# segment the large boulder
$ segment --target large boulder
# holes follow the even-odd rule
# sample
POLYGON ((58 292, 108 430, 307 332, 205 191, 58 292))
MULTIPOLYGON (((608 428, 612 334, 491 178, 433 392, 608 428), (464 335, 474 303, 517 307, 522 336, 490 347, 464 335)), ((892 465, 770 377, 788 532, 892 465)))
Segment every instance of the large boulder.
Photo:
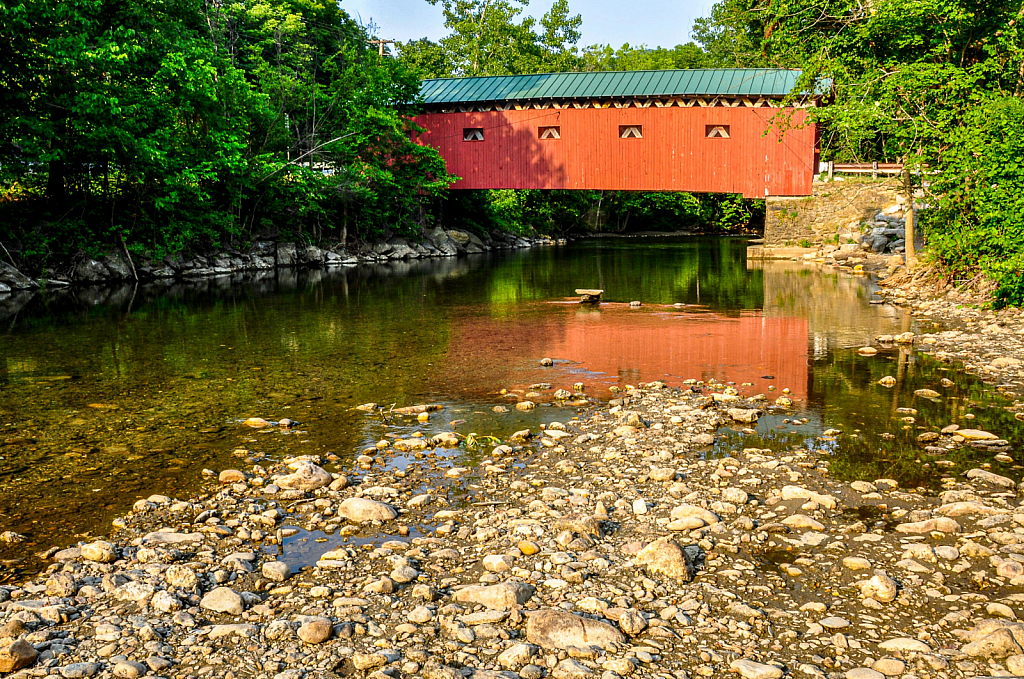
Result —
POLYGON ((581 648, 591 646, 597 646, 608 651, 614 651, 626 641, 625 636, 610 624, 579 616, 563 611, 550 609, 530 613, 527 624, 527 641, 547 649, 562 650, 570 646, 581 648))
POLYGON ((101 262, 90 258, 86 258, 79 262, 74 269, 72 275, 73 279, 80 282, 89 283, 97 282, 107 280, 111 277, 107 267, 101 262))
POLYGON ((13 290, 34 288, 38 286, 36 282, 7 263, 0 261, 0 284, 6 285, 9 289, 13 290))
POLYGON ((106 541, 99 540, 86 544, 81 547, 81 556, 86 560, 101 563, 110 563, 114 561, 118 558, 116 549, 112 543, 106 541))
POLYGON ((349 498, 342 502, 336 514, 341 517, 358 524, 367 523, 373 521, 389 521, 395 519, 398 515, 396 510, 388 504, 364 498, 349 498))
POLYGON ((298 263, 297 246, 293 243, 276 243, 275 259, 277 267, 289 267, 294 266, 298 263))
POLYGON ((130 280, 135 278, 131 265, 125 256, 121 253, 115 252, 103 257, 99 260, 107 269, 110 275, 110 278, 122 280, 130 280))

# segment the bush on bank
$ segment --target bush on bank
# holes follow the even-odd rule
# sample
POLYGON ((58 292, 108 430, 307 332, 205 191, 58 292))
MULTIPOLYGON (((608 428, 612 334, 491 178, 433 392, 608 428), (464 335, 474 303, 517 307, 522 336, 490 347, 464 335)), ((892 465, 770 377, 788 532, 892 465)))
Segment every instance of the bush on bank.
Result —
POLYGON ((992 279, 998 286, 994 299, 995 307, 1024 305, 1024 135, 1024 102, 1016 96, 988 97, 968 114, 952 134, 929 192, 935 199, 935 208, 924 212, 922 221, 933 256, 943 265, 954 280, 970 280, 979 272, 992 279))

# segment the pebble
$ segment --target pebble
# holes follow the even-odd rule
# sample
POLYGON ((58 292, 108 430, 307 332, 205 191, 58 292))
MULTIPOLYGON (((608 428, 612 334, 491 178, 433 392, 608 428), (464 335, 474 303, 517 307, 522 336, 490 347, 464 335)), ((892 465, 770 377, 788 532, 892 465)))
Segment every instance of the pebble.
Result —
MULTIPOLYGON (((305 453, 209 474, 202 494, 187 500, 147 498, 119 523, 123 532, 58 553, 45 576, 0 587, 0 672, 18 660, 40 676, 81 672, 91 662, 106 677, 241 675, 246 658, 256 657, 260 676, 299 679, 328 671, 448 679, 659 676, 714 677, 922 677, 1024 669, 1024 627, 1015 621, 1024 563, 1017 555, 1024 512, 1010 496, 1016 481, 984 469, 945 475, 936 494, 903 489, 891 478, 845 483, 828 473, 831 457, 806 448, 767 451, 748 438, 717 457, 703 457, 724 423, 751 424, 766 412, 802 423, 763 400, 748 400, 734 387, 710 381, 695 391, 644 384, 619 390, 611 407, 575 411, 577 415, 483 445, 453 468, 451 460, 467 442, 439 417, 417 423, 413 409, 400 428, 372 423, 375 445, 351 462, 305 453)), ((515 398, 548 404, 556 385, 534 385, 515 398)), ((957 430, 943 431, 930 445, 953 446, 957 430)))

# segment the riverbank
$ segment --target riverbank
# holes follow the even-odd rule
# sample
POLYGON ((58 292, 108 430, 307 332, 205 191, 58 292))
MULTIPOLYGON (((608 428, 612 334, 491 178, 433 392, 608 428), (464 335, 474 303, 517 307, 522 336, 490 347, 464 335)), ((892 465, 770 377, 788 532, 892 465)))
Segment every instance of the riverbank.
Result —
POLYGON ((258 241, 245 251, 233 248, 194 257, 169 256, 159 260, 135 260, 125 251, 116 251, 95 259, 86 257, 43 271, 41 276, 35 279, 25 275, 6 262, 0 261, 0 294, 46 286, 63 287, 70 285, 133 281, 176 280, 190 280, 297 267, 324 268, 396 261, 451 257, 500 250, 512 250, 567 242, 543 236, 523 236, 497 231, 483 238, 466 230, 438 228, 425 232, 422 242, 399 237, 356 246, 347 246, 342 243, 325 243, 320 246, 293 242, 258 241))
MULTIPOLYGON (((18 676, 319 677, 342 675, 375 676, 573 678, 639 676, 776 678, 788 674, 812 677, 963 677, 1024 671, 1024 627, 1013 621, 1024 598, 1023 538, 1011 527, 1024 521, 1016 506, 1017 481, 977 468, 962 477, 943 474, 941 495, 929 496, 886 479, 839 482, 831 476, 828 456, 804 448, 781 453, 724 444, 723 431, 747 432, 763 413, 788 413, 790 397, 775 400, 715 384, 675 390, 653 382, 625 392, 605 407, 580 403, 577 417, 500 441, 470 440, 450 430, 434 431, 426 407, 394 413, 367 405, 366 418, 420 419, 422 436, 383 439, 353 462, 308 455, 274 461, 262 457, 257 435, 236 469, 219 470, 199 496, 180 500, 157 495, 138 501, 109 538, 46 554, 54 560, 46 575, 25 584, 0 588, 0 672, 24 668, 18 676)), ((933 438, 951 454, 987 434, 947 428, 933 438)), ((301 422, 239 422, 257 432, 302 430, 301 422)), ((523 398, 502 408, 536 408, 523 398)), ((845 434, 830 429, 819 436, 826 441, 845 434)))

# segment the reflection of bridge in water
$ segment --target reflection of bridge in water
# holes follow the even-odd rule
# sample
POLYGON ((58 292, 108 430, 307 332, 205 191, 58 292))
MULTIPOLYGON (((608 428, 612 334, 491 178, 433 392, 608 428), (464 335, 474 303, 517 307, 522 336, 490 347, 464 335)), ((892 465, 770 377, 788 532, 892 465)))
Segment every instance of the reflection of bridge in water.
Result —
POLYGON ((419 139, 437 149, 445 159, 450 173, 460 177, 454 189, 580 189, 738 193, 751 198, 810 195, 812 179, 817 167, 816 126, 806 123, 806 107, 817 104, 816 96, 791 97, 801 72, 784 69, 692 69, 625 72, 562 73, 425 80, 420 92, 427 111, 414 120, 426 130, 419 139))
POLYGON ((764 308, 729 315, 657 305, 631 309, 623 304, 604 304, 593 310, 573 304, 547 304, 541 313, 497 319, 486 315, 460 319, 453 330, 446 365, 459 375, 459 381, 470 389, 485 393, 502 387, 521 388, 537 382, 550 382, 563 387, 582 380, 598 388, 660 380, 676 386, 686 379, 751 382, 745 393, 768 393, 768 385, 791 389, 795 398, 807 399, 814 376, 814 359, 823 357, 826 351, 863 346, 879 334, 897 332, 907 320, 897 309, 873 307, 865 303, 874 287, 868 279, 833 275, 809 275, 808 264, 768 261, 750 265, 763 270, 764 308), (543 355, 561 361, 554 371, 536 365, 543 355))
POLYGON ((634 311, 623 305, 603 305, 599 311, 583 310, 573 305, 557 305, 541 319, 523 318, 500 321, 485 317, 460 320, 450 344, 448 366, 456 365, 461 379, 478 372, 481 390, 492 390, 500 386, 524 386, 538 382, 588 382, 596 388, 661 380, 676 386, 686 379, 752 382, 755 390, 767 392, 768 385, 790 388, 799 399, 807 393, 808 379, 807 357, 808 345, 807 320, 800 318, 768 318, 753 310, 734 318, 711 313, 691 313, 646 307, 634 311), (544 355, 567 363, 555 371, 537 367, 537 360, 544 355), (483 365, 491 368, 479 373, 483 365))

